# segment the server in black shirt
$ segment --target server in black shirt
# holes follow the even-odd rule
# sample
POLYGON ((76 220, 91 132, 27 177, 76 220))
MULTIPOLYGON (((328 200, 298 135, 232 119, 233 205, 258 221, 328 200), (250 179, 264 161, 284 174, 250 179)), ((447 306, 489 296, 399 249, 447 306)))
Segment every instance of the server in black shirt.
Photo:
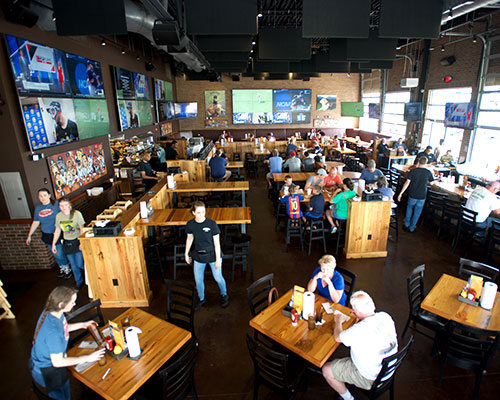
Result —
POLYGON ((229 305, 229 297, 227 293, 226 284, 222 274, 222 257, 220 243, 220 230, 215 221, 205 217, 206 211, 204 203, 196 200, 191 207, 191 211, 195 218, 189 221, 186 226, 187 239, 186 242, 185 259, 188 264, 193 263, 194 275, 199 299, 199 303, 195 306, 195 310, 199 309, 208 302, 205 297, 204 276, 204 272, 207 264, 211 266, 212 274, 219 287, 221 295, 221 307, 224 308, 229 305))
POLYGON ((422 157, 426 157, 427 159, 427 163, 430 164, 436 164, 437 161, 435 156, 433 152, 432 151, 432 146, 427 146, 424 152, 420 152, 417 156, 417 159, 420 159, 422 157))
POLYGON ((166 144, 166 149, 165 156, 166 160, 176 160, 178 156, 177 147, 177 141, 173 141, 166 144))
POLYGON ((406 214, 403 229, 410 232, 414 232, 419 218, 423 209, 425 202, 427 190, 427 183, 435 181, 432 173, 429 169, 425 168, 428 159, 424 156, 419 158, 417 167, 409 171, 407 178, 398 197, 398 201, 400 202, 403 194, 408 188, 408 200, 406 214))

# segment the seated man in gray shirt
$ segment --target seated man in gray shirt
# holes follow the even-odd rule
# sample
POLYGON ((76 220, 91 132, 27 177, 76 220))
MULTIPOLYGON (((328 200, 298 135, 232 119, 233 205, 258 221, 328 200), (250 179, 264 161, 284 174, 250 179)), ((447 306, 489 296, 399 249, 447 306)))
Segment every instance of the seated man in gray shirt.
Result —
POLYGON ((292 151, 289 158, 288 158, 284 164, 284 168, 288 168, 288 172, 293 173, 297 172, 301 172, 301 166, 302 164, 300 159, 296 156, 296 152, 292 151))

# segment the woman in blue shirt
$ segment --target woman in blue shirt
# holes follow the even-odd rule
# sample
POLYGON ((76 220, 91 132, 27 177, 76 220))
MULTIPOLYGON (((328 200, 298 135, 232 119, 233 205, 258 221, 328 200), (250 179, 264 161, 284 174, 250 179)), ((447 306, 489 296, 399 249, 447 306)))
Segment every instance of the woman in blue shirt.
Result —
POLYGON ((307 286, 307 290, 311 292, 318 290, 318 294, 326 298, 335 303, 345 305, 346 296, 344 290, 344 280, 341 274, 335 270, 336 264, 335 258, 331 255, 325 255, 319 259, 318 263, 320 266, 313 272, 312 277, 307 286))
MULTIPOLYGON (((52 242, 55 229, 55 220, 56 216, 60 211, 58 202, 52 200, 49 190, 43 188, 38 191, 39 200, 41 204, 36 206, 34 212, 34 216, 26 242, 28 246, 31 244, 31 237, 40 224, 41 225, 42 237, 42 241, 52 250, 52 242)), ((56 245, 57 252, 54 256, 59 267, 59 272, 57 277, 67 279, 71 278, 72 274, 68 259, 62 249, 63 248, 60 239, 56 245)))
POLYGON ((94 362, 104 356, 105 349, 103 348, 88 355, 77 357, 67 357, 66 353, 69 337, 69 332, 80 329, 86 329, 92 325, 96 325, 96 321, 90 321, 68 324, 64 314, 70 312, 76 303, 77 293, 75 289, 63 286, 59 286, 52 290, 47 300, 45 308, 38 321, 34 334, 30 362, 30 372, 36 383, 46 389, 49 397, 58 400, 65 400, 70 399, 70 385, 66 374, 65 367, 72 366, 82 362, 94 362))

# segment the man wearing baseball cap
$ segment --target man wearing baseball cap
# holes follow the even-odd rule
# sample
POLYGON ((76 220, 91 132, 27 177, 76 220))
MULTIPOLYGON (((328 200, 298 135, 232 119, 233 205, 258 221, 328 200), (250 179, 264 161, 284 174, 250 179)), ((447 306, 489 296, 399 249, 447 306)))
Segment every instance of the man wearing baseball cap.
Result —
POLYGON ((316 175, 310 176, 307 180, 304 189, 305 190, 313 186, 318 185, 321 187, 325 186, 324 185, 324 178, 328 175, 325 169, 321 168, 317 170, 316 175))
POLYGON ((60 102, 56 101, 52 101, 47 109, 47 111, 55 122, 55 135, 56 141, 69 141, 78 140, 79 136, 77 124, 73 121, 67 118, 62 114, 62 110, 60 102))
POLYGON ((296 151, 291 151, 290 153, 290 157, 288 158, 284 164, 284 168, 288 168, 288 172, 293 173, 297 172, 301 172, 301 165, 302 165, 301 161, 296 155, 296 151))

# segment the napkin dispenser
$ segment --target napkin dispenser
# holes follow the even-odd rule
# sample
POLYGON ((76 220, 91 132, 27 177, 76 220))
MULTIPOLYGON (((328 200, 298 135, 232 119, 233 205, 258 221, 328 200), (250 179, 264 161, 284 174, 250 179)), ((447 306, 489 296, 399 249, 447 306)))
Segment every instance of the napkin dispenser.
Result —
POLYGON ((98 226, 101 224, 97 224, 93 226, 93 229, 94 237, 111 236, 118 236, 122 230, 122 226, 121 221, 109 221, 103 226, 98 226))

